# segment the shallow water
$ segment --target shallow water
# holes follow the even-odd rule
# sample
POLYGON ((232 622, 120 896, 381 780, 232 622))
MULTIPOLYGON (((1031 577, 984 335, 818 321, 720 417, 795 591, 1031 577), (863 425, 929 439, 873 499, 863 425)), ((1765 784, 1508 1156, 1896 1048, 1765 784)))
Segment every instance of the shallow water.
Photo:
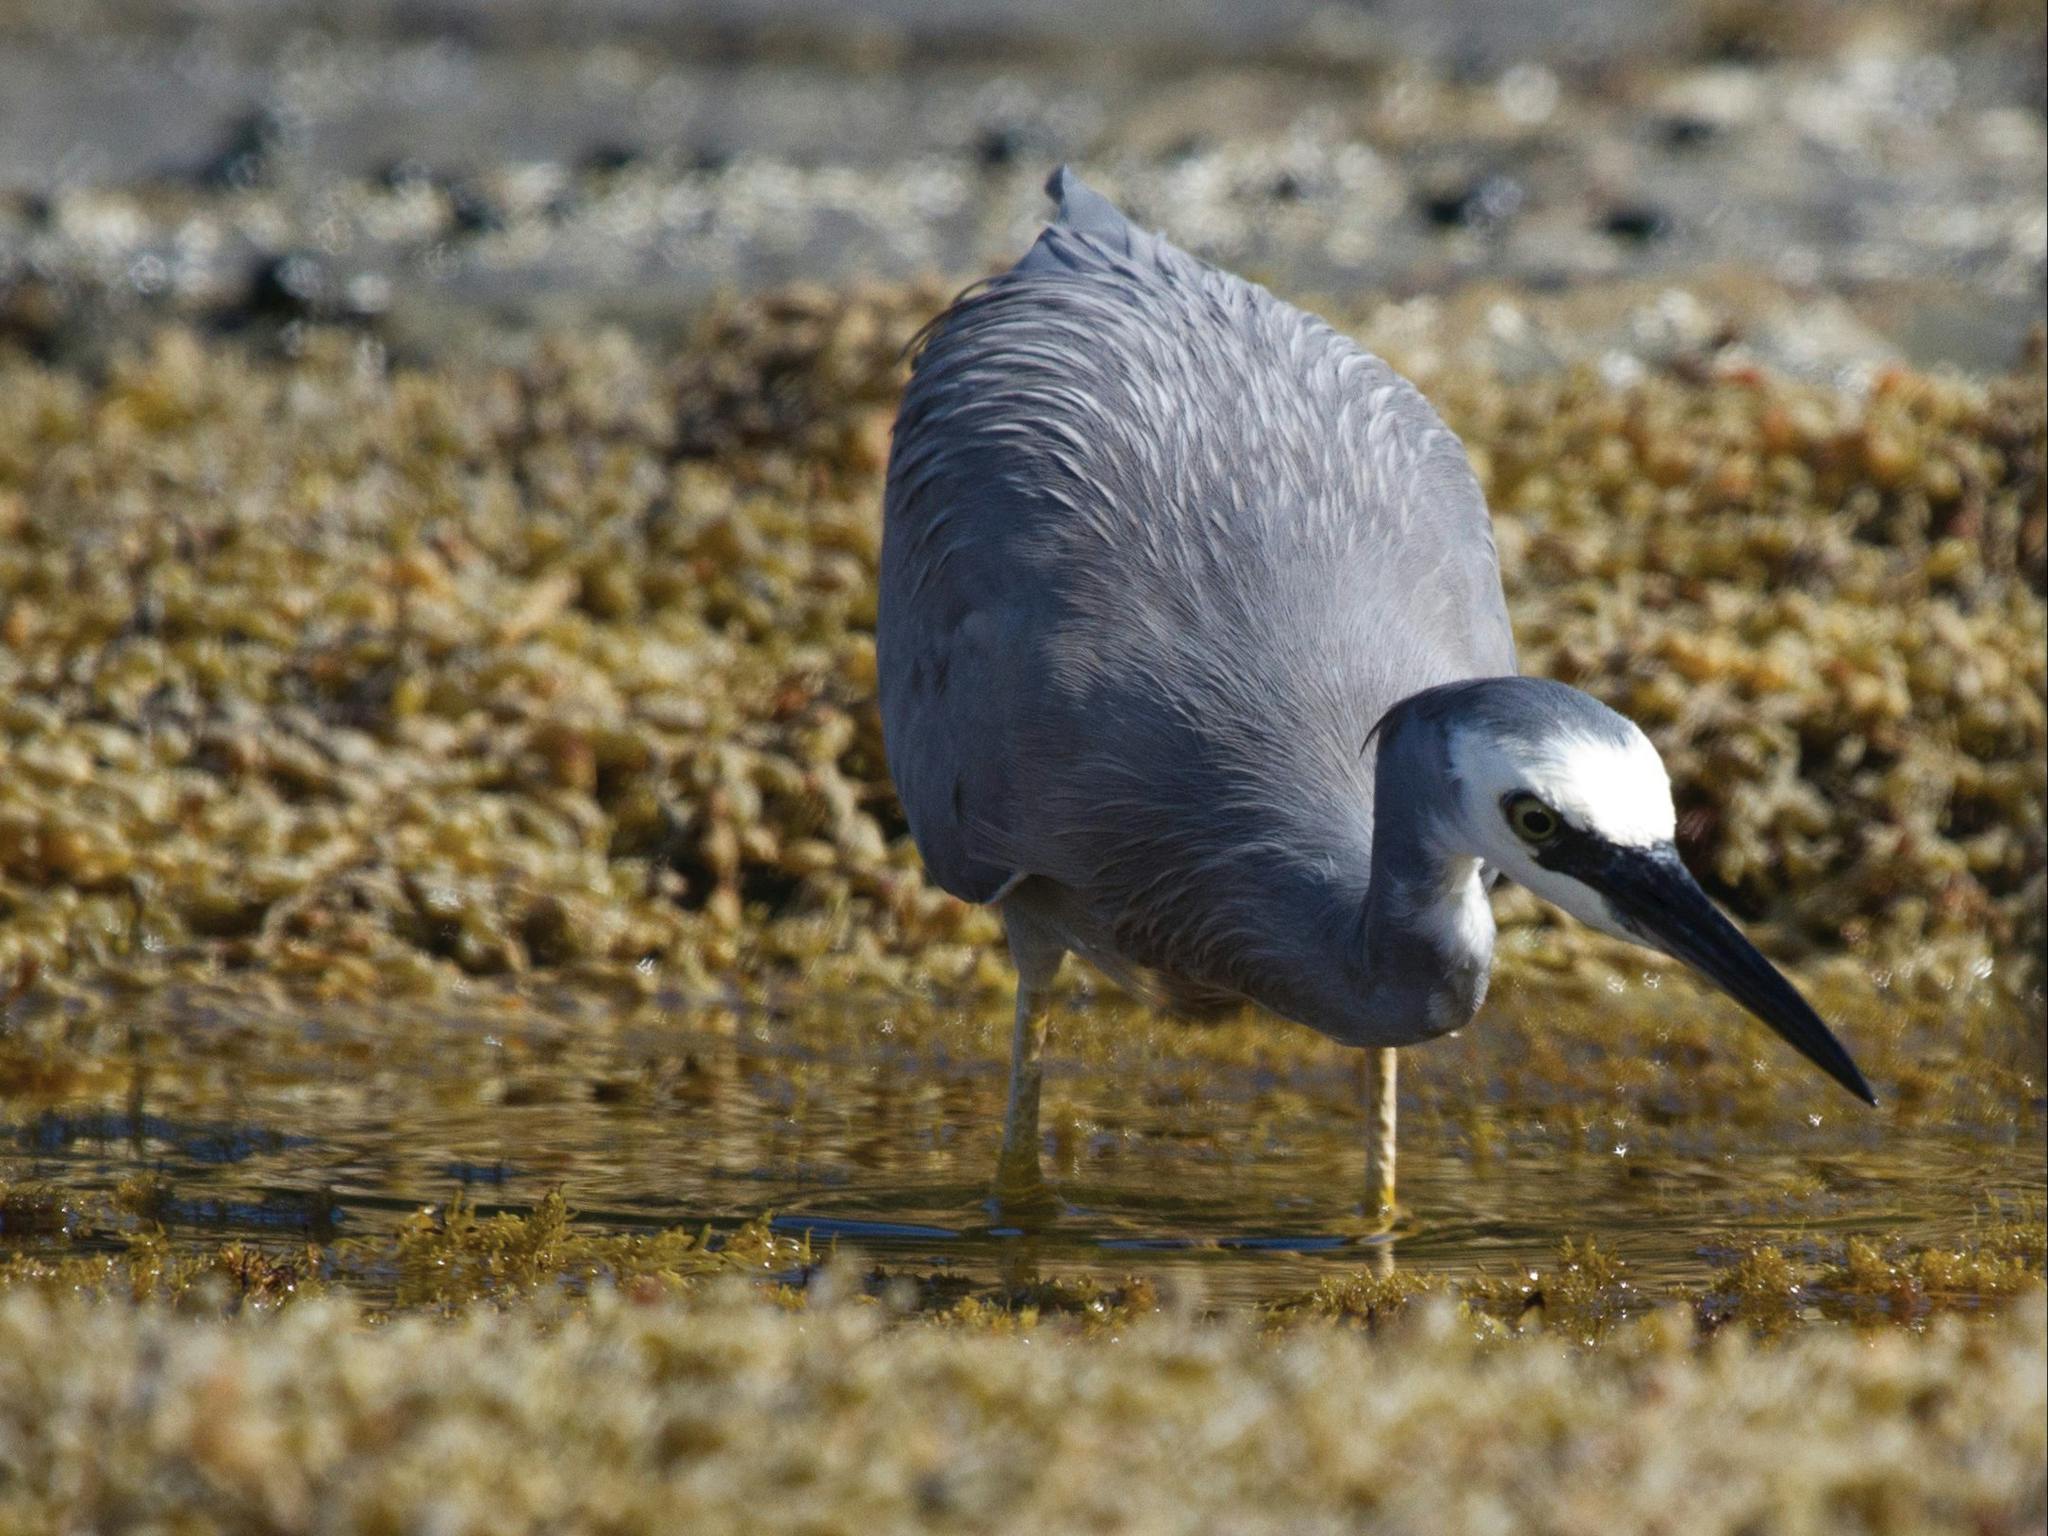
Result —
MULTIPOLYGON (((0 1183, 57 1193, 67 1230, 0 1232, 0 1252, 105 1247, 119 1238, 80 1216, 139 1174, 168 1189, 155 1213, 175 1245, 208 1250, 231 1238, 277 1246, 385 1234, 417 1209, 464 1192, 480 1211, 523 1210, 560 1189, 585 1231, 734 1226, 767 1215, 779 1230, 963 1288, 1006 1280, 1143 1275, 1219 1305, 1265 1302, 1366 1267, 1503 1277, 1554 1259, 1561 1239, 1594 1236, 1644 1291, 1712 1288, 1714 1273, 1763 1241, 1816 1260, 1830 1237, 1850 1233, 1930 1245, 1955 1242, 1991 1215, 2037 1205, 2047 1178, 2037 1096, 1996 1125, 1864 1113, 1820 1082, 1787 1077, 1779 1106, 1754 1124, 1660 1114, 1642 1095, 1517 1105, 1481 1091, 1471 1113, 1409 1112, 1402 1137, 1401 1196, 1408 1215, 1391 1242, 1370 1236, 1360 1213, 1363 1127, 1354 1058, 1272 1024, 1276 1057, 1218 1061, 1194 1031, 1079 1061, 1053 1052, 1045 1097, 1046 1168, 1062 1207, 1045 1231, 1004 1225, 984 1198, 1003 1106, 999 1022, 963 1024, 950 1039, 897 1042, 885 1016, 826 1050, 774 1017, 668 1009, 595 1035, 571 1018, 491 1011, 285 1012, 266 1021, 158 1001, 131 1005, 125 1046, 94 1060, 90 1088, 54 1073, 51 1092, 14 1092, 0 1127, 0 1183)), ((1512 1020, 1465 1040, 1405 1054, 1411 1097, 1441 1107, 1446 1074, 1490 1082, 1489 1055, 1515 1049, 1512 1020)))

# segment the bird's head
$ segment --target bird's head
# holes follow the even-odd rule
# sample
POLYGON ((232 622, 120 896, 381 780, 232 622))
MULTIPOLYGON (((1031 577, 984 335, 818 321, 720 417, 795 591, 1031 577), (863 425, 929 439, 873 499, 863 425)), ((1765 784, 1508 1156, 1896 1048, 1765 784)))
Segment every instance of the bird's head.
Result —
POLYGON ((1396 708, 1427 723, 1449 783, 1434 799, 1442 821, 1435 834, 1445 848, 1475 857, 1602 932, 1650 947, 1689 966, 1735 999, 1849 1091, 1872 1104, 1875 1098, 1849 1055, 1794 987, 1723 915, 1688 872, 1674 844, 1675 816, 1669 776, 1656 749, 1634 723, 1577 689, 1538 679, 1507 677, 1455 683, 1425 691, 1396 708))

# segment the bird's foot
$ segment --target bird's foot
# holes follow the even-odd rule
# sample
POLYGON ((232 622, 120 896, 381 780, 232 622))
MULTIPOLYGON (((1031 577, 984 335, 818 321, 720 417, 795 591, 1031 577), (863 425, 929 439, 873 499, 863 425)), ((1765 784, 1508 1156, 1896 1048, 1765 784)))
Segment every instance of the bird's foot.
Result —
POLYGON ((1384 1191, 1377 1194, 1369 1193, 1359 1213, 1366 1232, 1373 1234, 1391 1234, 1402 1222, 1406 1213, 1393 1198, 1391 1191, 1384 1191))
POLYGON ((1405 1213, 1396 1206, 1375 1207, 1368 1203, 1361 1214, 1359 1232, 1360 1237, 1391 1238, 1402 1228, 1405 1213))
POLYGON ((987 1203, 991 1215, 1000 1225, 1031 1231, 1049 1226, 1059 1210, 1059 1201, 1043 1176, 1035 1146, 1019 1150, 1006 1147, 1000 1159, 987 1203))
POLYGON ((1354 1208, 1337 1222, 1336 1229, 1348 1243, 1385 1248, 1390 1254, 1397 1239, 1412 1232, 1407 1209, 1393 1204, 1378 1204, 1368 1199, 1363 1206, 1354 1208))

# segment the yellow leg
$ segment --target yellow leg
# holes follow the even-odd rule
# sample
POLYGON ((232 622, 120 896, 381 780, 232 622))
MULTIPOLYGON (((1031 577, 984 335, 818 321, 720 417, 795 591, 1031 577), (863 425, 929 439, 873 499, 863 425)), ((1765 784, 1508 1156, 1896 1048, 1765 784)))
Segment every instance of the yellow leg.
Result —
POLYGON ((1011 1069, 997 1179, 998 1194, 1008 1190, 1043 1186, 1040 1158, 1040 1106, 1042 1083, 1042 1057, 1051 1002, 1044 994, 1019 981, 1013 1037, 1011 1069))
POLYGON ((1040 925, 1006 905, 1006 927, 1018 981, 1010 1076, 1002 1142, 994 1188, 997 1207, 1005 1214, 1049 1210, 1054 1203, 1040 1166, 1040 1106, 1042 1083, 1042 1059, 1051 1007, 1051 986, 1064 958, 1064 947, 1040 925))
POLYGON ((1393 1049, 1367 1049, 1364 1053, 1362 1078, 1368 1125, 1366 1153, 1366 1216, 1371 1220, 1391 1226, 1395 1215, 1396 1196, 1397 1054, 1393 1049))

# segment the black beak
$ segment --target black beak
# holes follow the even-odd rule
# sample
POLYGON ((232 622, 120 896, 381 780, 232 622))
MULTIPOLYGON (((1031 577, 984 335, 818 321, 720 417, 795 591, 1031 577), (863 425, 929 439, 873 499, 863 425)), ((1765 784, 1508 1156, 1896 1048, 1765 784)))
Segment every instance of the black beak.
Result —
POLYGON ((1750 1011, 1848 1091, 1874 1107, 1876 1098, 1848 1053, 1791 983, 1748 941, 1696 883, 1671 844, 1643 850, 1617 850, 1589 881, 1603 894, 1617 919, 1646 943, 1695 969, 1750 1011))

